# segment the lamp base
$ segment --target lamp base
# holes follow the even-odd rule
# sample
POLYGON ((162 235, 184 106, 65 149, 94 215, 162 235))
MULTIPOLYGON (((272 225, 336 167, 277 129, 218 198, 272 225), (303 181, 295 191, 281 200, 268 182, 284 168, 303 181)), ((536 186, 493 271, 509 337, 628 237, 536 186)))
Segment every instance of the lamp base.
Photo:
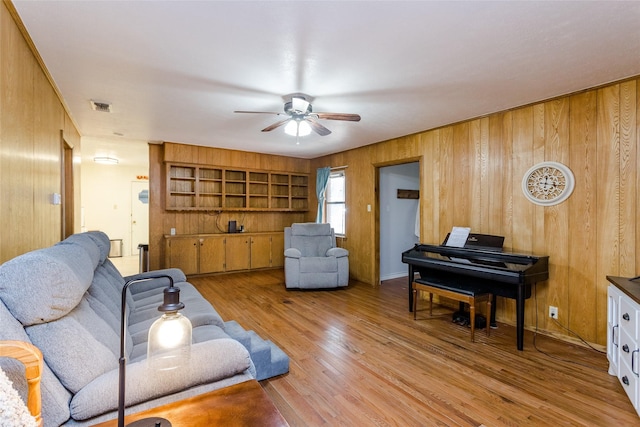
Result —
POLYGON ((127 425, 126 427, 172 427, 171 423, 167 419, 159 417, 150 417, 138 420, 127 425))

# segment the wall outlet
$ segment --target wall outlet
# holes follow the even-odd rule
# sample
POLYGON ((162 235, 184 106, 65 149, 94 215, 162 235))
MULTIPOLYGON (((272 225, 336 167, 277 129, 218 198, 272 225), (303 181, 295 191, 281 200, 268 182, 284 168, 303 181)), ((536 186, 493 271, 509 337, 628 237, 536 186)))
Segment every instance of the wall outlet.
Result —
POLYGON ((170 231, 170 235, 172 235, 172 236, 176 234, 176 230, 175 228, 171 228, 170 231))
POLYGON ((558 307, 553 306, 549 306, 549 317, 556 319, 558 319, 558 307))

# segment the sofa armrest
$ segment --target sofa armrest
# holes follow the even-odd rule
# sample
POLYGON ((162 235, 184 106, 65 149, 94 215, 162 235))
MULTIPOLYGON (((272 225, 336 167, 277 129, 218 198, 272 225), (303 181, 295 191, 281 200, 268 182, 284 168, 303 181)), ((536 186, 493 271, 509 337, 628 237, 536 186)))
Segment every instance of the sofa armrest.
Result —
POLYGON ((284 256, 290 258, 300 258, 301 256, 301 251, 296 248, 287 248, 284 252, 284 256))
POLYGON ((343 248, 335 247, 328 250, 327 251, 327 256, 333 256, 337 258, 348 256, 348 250, 347 250, 343 248))
MULTIPOLYGON (((229 338, 224 338, 192 344, 189 362, 173 370, 159 371, 152 368, 146 359, 126 365, 126 405, 130 406, 199 385, 218 381, 247 371, 251 365, 250 355, 244 346, 237 341, 229 338)), ((76 420, 83 420, 118 409, 118 386, 119 370, 115 369, 98 377, 75 394, 70 404, 71 416, 76 420)))
POLYGON ((167 269, 156 270, 132 275, 124 277, 125 281, 152 278, 158 278, 158 280, 149 280, 148 282, 136 284, 130 287, 130 291, 132 295, 152 289, 163 288, 170 285, 167 277, 159 277, 162 276, 170 276, 173 280, 175 284, 186 281, 186 277, 180 268, 169 268, 167 269))

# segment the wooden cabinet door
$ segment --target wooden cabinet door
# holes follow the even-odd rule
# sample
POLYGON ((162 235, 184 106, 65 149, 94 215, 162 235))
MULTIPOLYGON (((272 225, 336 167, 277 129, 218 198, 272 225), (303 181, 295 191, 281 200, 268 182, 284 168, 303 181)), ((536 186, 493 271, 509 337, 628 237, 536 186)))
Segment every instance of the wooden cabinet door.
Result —
POLYGON ((182 270, 185 275, 196 274, 198 273, 198 263, 199 239, 194 237, 189 238, 171 238, 167 240, 166 254, 167 254, 168 267, 178 268, 182 270))
POLYGON ((221 236, 222 237, 204 237, 199 239, 199 259, 200 263, 199 274, 222 272, 225 270, 225 237, 221 236))
POLYGON ((250 242, 249 237, 241 234, 237 235, 227 235, 225 248, 226 262, 226 266, 225 271, 246 270, 250 269, 250 242))
POLYGON ((270 267, 271 263, 271 236, 267 234, 265 235, 256 235, 251 237, 251 257, 250 259, 251 269, 264 268, 270 267))
POLYGON ((271 243, 271 267, 284 267, 284 233, 282 232, 272 234, 271 243))

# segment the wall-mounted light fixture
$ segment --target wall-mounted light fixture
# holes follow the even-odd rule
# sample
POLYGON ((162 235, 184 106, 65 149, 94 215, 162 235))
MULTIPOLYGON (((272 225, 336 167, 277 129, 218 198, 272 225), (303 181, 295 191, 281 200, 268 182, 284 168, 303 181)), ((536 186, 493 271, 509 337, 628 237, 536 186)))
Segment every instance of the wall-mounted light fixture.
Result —
POLYGON ((101 157, 94 157, 94 162, 101 164, 118 164, 119 162, 120 161, 116 158, 103 156, 101 157))

